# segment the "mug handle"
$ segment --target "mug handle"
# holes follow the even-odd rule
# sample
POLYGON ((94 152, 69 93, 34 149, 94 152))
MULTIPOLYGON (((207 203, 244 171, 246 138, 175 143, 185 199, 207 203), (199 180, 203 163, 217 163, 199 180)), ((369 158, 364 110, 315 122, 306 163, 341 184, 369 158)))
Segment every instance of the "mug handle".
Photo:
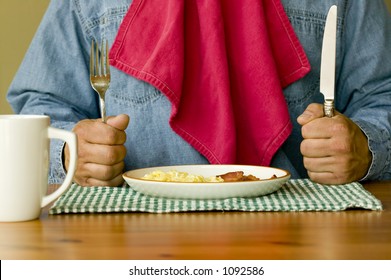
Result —
POLYGON ((72 182, 73 177, 76 169, 77 157, 77 138, 75 133, 60 129, 49 127, 48 130, 48 137, 53 138, 60 139, 64 141, 68 144, 70 153, 70 162, 66 177, 62 184, 57 190, 50 194, 43 197, 41 207, 45 207, 59 197, 63 193, 65 192, 72 182))

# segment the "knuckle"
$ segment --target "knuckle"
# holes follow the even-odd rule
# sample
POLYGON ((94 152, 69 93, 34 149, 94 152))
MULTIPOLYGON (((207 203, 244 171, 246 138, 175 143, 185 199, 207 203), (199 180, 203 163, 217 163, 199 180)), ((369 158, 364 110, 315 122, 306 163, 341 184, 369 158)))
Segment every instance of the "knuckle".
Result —
POLYGON ((103 180, 107 182, 109 182, 113 180, 117 177, 118 177, 122 178, 121 174, 124 167, 124 162, 119 162, 118 164, 114 165, 108 165, 103 167, 101 171, 101 175, 100 176, 101 180, 103 180))
POLYGON ((308 150, 308 141, 303 140, 300 145, 300 152, 303 154, 301 155, 306 155, 306 154, 308 150))
POLYGON ((346 176, 346 174, 342 174, 342 173, 340 174, 335 174, 334 181, 333 179, 333 184, 343 184, 349 182, 349 176, 346 176))
POLYGON ((121 161, 125 159, 127 152, 127 150, 125 146, 124 145, 120 145, 119 148, 119 157, 118 157, 121 161))
POLYGON ((121 145, 125 143, 126 139, 126 134, 124 131, 120 131, 115 129, 110 129, 106 134, 106 141, 111 144, 121 145))
POLYGON ((119 145, 117 146, 112 146, 108 149, 107 150, 104 156, 106 165, 107 164, 112 165, 116 164, 120 162, 125 159, 126 153, 126 149, 123 145, 119 145))
POLYGON ((333 142, 332 146, 335 153, 338 154, 342 155, 345 154, 349 154, 352 152, 352 148, 349 142, 344 139, 340 139, 337 141, 333 141, 333 142))
POLYGON ((317 173, 309 171, 307 171, 308 176, 312 181, 316 182, 321 183, 321 179, 318 175, 317 173))
POLYGON ((308 170, 311 169, 311 159, 306 157, 303 158, 303 163, 304 167, 308 170))
POLYGON ((88 154, 85 148, 84 150, 82 147, 82 145, 79 145, 78 152, 78 163, 81 164, 82 164, 83 160, 83 159, 87 158, 88 154))
POLYGON ((122 176, 118 176, 115 180, 114 179, 111 185, 112 186, 119 186, 123 184, 124 180, 122 176))
POLYGON ((310 131, 310 125, 308 124, 304 125, 303 125, 301 129, 302 136, 304 139, 307 138, 308 135, 310 131))
POLYGON ((92 186, 91 181, 90 183, 91 179, 90 177, 79 177, 79 178, 75 180, 79 185, 84 186, 92 186))
POLYGON ((115 148, 110 148, 109 150, 108 148, 104 156, 105 158, 105 163, 110 165, 114 164, 118 162, 118 153, 117 153, 115 148))
POLYGON ((108 130, 106 134, 105 133, 107 143, 112 143, 112 144, 116 143, 117 138, 117 134, 115 130, 108 130))
POLYGON ((106 167, 102 168, 101 172, 101 176, 102 180, 109 181, 113 178, 115 177, 114 172, 114 168, 111 166, 104 166, 106 167))
POLYGON ((343 184, 351 181, 352 175, 351 168, 348 162, 346 161, 339 161, 339 162, 335 164, 335 168, 333 170, 332 175, 332 179, 330 183, 335 184, 343 184))
POLYGON ((336 135, 346 135, 349 131, 349 129, 345 122, 341 121, 337 121, 332 123, 331 129, 335 136, 336 135))
POLYGON ((119 131, 117 134, 117 138, 118 144, 122 144, 121 145, 125 143, 126 141, 126 133, 123 131, 119 131))
POLYGON ((89 120, 82 120, 74 126, 73 131, 74 133, 78 135, 78 138, 85 139, 88 134, 89 128, 88 130, 89 120))

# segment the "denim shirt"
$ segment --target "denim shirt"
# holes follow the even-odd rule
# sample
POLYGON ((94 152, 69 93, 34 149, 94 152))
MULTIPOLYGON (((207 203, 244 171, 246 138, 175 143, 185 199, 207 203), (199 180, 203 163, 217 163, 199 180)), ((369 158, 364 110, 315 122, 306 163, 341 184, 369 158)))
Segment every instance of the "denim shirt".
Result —
MULTIPOLYGON (((383 0, 325 0, 321 1, 303 0, 281 0, 296 33, 304 48, 312 68, 310 73, 284 90, 294 128, 291 135, 275 156, 271 165, 289 170, 294 178, 307 178, 300 149, 301 128, 295 120, 310 103, 323 103, 323 97, 319 90, 320 55, 325 21, 329 7, 334 4, 338 6, 336 90, 335 104, 337 110, 353 120, 367 136, 373 160, 365 179, 391 179, 391 36, 391 20, 383 0)), ((91 41, 107 39, 111 45, 132 0, 101 0, 91 1, 72 0, 68 1, 52 0, 8 93, 8 100, 17 114, 44 114, 50 116, 52 126, 69 130, 81 119, 95 119, 100 117, 98 97, 89 84, 89 54, 91 41)), ((107 115, 115 115, 123 113, 130 115, 130 124, 126 130, 127 136, 125 165, 126 170, 150 166, 182 164, 206 164, 207 160, 171 130, 169 123, 171 105, 164 95, 152 86, 112 68, 112 81, 106 96, 107 115)), ((50 169, 50 183, 60 183, 65 175, 62 159, 63 142, 56 140, 51 142, 50 169)))

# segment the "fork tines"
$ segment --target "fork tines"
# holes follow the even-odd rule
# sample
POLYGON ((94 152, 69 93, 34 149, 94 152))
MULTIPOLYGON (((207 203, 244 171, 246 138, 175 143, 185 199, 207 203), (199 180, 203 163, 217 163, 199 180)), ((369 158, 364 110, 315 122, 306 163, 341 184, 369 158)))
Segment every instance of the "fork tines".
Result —
POLYGON ((90 75, 98 76, 102 75, 107 76, 105 75, 110 75, 110 71, 108 53, 109 48, 108 47, 108 42, 109 41, 105 40, 105 45, 102 39, 101 46, 99 49, 99 43, 94 40, 92 40, 91 47, 90 56, 91 54, 90 65, 90 75))
POLYGON ((98 93, 100 101, 100 105, 102 121, 106 122, 105 98, 105 94, 108 88, 109 88, 111 76, 110 75, 110 68, 108 56, 108 42, 106 39, 105 44, 101 42, 101 48, 99 48, 99 44, 93 40, 91 45, 90 58, 90 83, 93 89, 98 93))

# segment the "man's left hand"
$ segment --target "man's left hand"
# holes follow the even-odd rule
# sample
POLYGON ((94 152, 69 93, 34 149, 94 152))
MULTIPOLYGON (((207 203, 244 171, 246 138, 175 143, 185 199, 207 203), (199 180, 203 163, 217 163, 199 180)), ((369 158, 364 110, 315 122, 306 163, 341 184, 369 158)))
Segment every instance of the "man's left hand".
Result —
POLYGON ((297 120, 302 127, 302 132, 303 140, 300 147, 303 157, 304 165, 308 172, 309 178, 316 182, 326 184, 344 184, 362 179, 366 174, 370 166, 372 160, 372 156, 368 146, 368 139, 358 126, 351 120, 337 111, 333 118, 324 117, 323 109, 323 105, 314 103, 309 105, 302 115, 299 116, 297 120))

